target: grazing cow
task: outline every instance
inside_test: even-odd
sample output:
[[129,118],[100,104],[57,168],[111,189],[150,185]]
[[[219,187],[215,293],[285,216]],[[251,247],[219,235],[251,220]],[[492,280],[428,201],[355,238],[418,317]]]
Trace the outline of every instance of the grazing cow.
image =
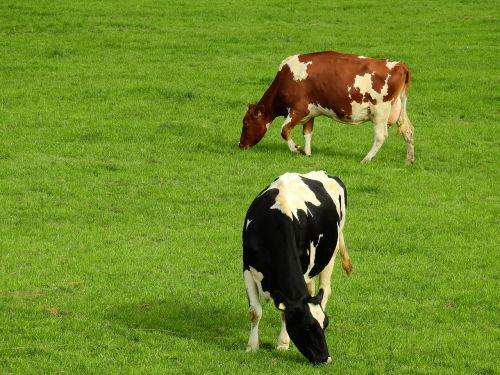
[[[277,345],[278,350],[287,350],[291,339],[301,353],[313,364],[327,363],[331,362],[324,334],[328,321],[325,311],[326,304],[331,292],[330,280],[338,247],[341,255],[343,268],[350,275],[352,267],[345,245],[342,232],[346,216],[347,193],[344,184],[336,177],[331,177],[322,171],[304,174],[288,173],[281,176],[259,194],[248,209],[243,228],[243,275],[249,303],[248,315],[251,322],[251,329],[246,351],[255,351],[259,347],[258,328],[262,313],[259,294],[268,302],[272,299],[275,305],[281,312],[282,323]],[[319,292],[315,295],[314,277],[319,275]]]
[[[249,105],[243,120],[243,125],[239,147],[245,150],[256,144],[262,139],[273,120],[280,115],[286,118],[281,128],[281,136],[286,140],[291,151],[310,155],[314,118],[322,114],[340,122],[350,124],[358,124],[371,120],[374,126],[374,143],[362,162],[370,161],[378,152],[388,135],[388,126],[396,123],[406,142],[407,152],[406,163],[414,162],[413,128],[406,111],[406,104],[410,82],[410,71],[403,63],[334,52],[319,52],[307,54],[290,56],[282,62],[274,80],[258,103]],[[304,149],[294,143],[291,137],[291,130],[298,124],[303,124]]]

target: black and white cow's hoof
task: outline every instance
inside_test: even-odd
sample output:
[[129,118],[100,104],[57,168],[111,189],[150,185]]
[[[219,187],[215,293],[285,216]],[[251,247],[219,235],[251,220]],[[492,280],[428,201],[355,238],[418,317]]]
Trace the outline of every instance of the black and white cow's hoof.
[[277,346],[277,350],[281,351],[285,351],[289,350],[289,343],[278,343]]
[[246,352],[249,353],[258,351],[259,347],[258,345],[253,346],[249,345],[248,345],[246,349]]

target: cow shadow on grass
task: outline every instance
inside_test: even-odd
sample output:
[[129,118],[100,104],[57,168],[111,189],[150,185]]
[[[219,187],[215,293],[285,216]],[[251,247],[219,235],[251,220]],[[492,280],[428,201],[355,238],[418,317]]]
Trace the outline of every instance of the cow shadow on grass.
[[[362,146],[356,149],[334,146],[324,146],[320,145],[316,146],[313,145],[312,150],[312,157],[319,155],[330,157],[336,157],[346,159],[352,159],[361,161],[370,148],[370,144],[365,146],[364,150]],[[254,146],[248,150],[240,150],[237,145],[233,142],[226,141],[221,143],[228,149],[233,150],[233,153],[238,154],[238,152],[244,155],[245,153],[268,154],[285,155],[294,156],[293,152],[290,152],[286,143],[276,143],[272,142],[260,144]],[[298,157],[305,157],[304,155],[294,154]],[[303,147],[303,144],[299,145]]]
[[145,301],[114,307],[109,313],[108,318],[123,329],[130,330],[130,334],[153,332],[169,336],[193,340],[211,345],[216,345],[225,350],[241,350],[246,342],[242,340],[243,330],[246,326],[245,315],[241,314],[236,315],[234,309],[212,304],[201,304],[183,296],[169,300],[163,299],[155,301]]
[[[234,305],[228,306],[204,303],[190,299],[180,295],[178,298],[164,299],[120,305],[109,310],[107,317],[123,335],[123,330],[133,341],[138,333],[154,333],[182,339],[194,340],[207,346],[215,346],[225,351],[244,353],[249,333],[250,323],[246,314],[247,310],[246,306]],[[285,352],[277,351],[274,340],[277,336],[280,324],[275,324],[276,337],[266,339],[261,333],[260,340],[260,352],[264,352],[270,359],[277,357],[284,361],[303,364],[305,360],[295,348]],[[272,315],[272,309],[268,309],[267,314]],[[279,319],[277,314],[274,320],[278,323]]]

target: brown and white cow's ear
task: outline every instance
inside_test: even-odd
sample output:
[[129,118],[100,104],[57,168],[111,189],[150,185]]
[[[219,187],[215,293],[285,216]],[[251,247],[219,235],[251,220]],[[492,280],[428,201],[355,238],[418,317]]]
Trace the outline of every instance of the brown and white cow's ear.
[[263,105],[258,105],[256,108],[256,117],[261,117],[263,113],[264,107]]

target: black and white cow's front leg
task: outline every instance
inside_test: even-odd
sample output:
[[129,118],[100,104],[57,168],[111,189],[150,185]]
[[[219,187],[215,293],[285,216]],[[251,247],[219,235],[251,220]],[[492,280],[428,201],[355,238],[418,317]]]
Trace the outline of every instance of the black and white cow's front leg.
[[244,281],[247,293],[249,303],[248,316],[251,323],[251,328],[248,342],[246,351],[248,352],[257,351],[259,347],[259,340],[258,335],[259,323],[262,317],[262,307],[259,300],[259,293],[258,288],[249,270],[244,270]]
[[295,143],[291,137],[291,130],[305,118],[308,112],[307,110],[305,111],[294,110],[290,109],[289,113],[284,122],[281,128],[281,135],[284,140],[286,140],[289,148],[291,152],[297,153],[306,154],[305,150],[301,147]]
[[283,311],[280,311],[281,317],[281,330],[279,336],[278,335],[277,348],[279,350],[288,350],[289,348],[290,338],[289,336],[286,328],[285,315]]

